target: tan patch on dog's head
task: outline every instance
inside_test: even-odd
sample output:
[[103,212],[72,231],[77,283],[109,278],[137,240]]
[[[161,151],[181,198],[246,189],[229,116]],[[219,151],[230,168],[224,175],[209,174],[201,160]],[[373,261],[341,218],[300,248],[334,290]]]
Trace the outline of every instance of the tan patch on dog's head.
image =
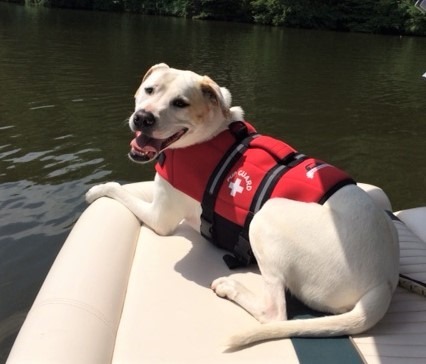
[[227,101],[222,93],[221,89],[211,78],[207,76],[203,76],[200,86],[201,91],[203,95],[214,107],[218,107],[220,108],[225,119],[229,119],[229,106]]

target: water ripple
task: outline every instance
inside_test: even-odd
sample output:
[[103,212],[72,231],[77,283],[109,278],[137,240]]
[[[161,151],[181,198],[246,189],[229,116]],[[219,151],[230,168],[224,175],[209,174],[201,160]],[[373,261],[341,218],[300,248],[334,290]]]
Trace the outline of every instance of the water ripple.
[[43,105],[41,106],[31,107],[28,109],[32,110],[36,110],[48,108],[53,108],[57,106],[53,105]]
[[[0,184],[0,194],[5,196],[7,194],[9,199],[0,201],[0,219],[2,223],[0,227],[0,236],[7,236],[14,240],[19,240],[32,235],[54,236],[62,233],[70,227],[77,217],[84,202],[84,193],[86,186],[80,182],[69,182],[54,186],[49,184],[35,184],[27,179],[22,181]],[[69,201],[81,201],[74,209],[70,210]]]

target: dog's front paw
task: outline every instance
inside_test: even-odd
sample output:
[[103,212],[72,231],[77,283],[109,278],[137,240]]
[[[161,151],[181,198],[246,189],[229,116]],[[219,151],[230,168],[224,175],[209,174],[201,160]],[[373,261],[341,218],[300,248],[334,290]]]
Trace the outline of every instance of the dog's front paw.
[[89,204],[93,202],[97,199],[101,197],[114,197],[114,191],[122,187],[121,186],[120,184],[116,182],[109,182],[107,183],[93,186],[93,187],[88,190],[85,196],[86,200]]
[[241,284],[233,279],[228,277],[222,277],[213,281],[211,285],[211,289],[215,292],[217,296],[235,301],[236,297],[237,297],[241,287]]

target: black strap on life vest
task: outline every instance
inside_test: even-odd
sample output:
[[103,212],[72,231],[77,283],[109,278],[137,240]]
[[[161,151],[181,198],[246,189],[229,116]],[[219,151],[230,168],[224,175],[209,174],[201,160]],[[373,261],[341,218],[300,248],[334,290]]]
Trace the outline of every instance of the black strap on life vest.
[[217,197],[224,180],[232,167],[242,156],[247,148],[251,140],[260,135],[256,133],[249,133],[246,125],[242,122],[234,122],[230,124],[229,128],[235,137],[236,141],[227,151],[218,164],[210,177],[201,202],[202,210],[200,231],[202,236],[215,243],[214,209]]

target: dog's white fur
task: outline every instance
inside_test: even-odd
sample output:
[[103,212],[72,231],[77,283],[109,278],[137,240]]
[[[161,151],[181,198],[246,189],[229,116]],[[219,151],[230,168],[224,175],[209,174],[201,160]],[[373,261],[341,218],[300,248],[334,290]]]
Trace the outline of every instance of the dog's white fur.
[[[263,323],[232,337],[229,342],[230,348],[268,339],[296,336],[331,336],[360,333],[372,327],[382,318],[387,310],[398,281],[398,268],[399,250],[396,232],[390,220],[365,192],[355,185],[349,185],[339,190],[323,205],[276,198],[269,200],[255,216],[250,226],[250,242],[264,280],[264,293],[251,292],[239,283],[226,277],[216,279],[212,284],[212,288],[218,296],[227,298],[235,302]],[[225,129],[230,122],[242,119],[242,108],[231,106],[231,96],[228,90],[221,88],[209,78],[192,72],[173,69],[164,64],[158,64],[149,70],[135,96],[136,101],[135,112],[142,109],[152,112],[156,119],[156,125],[151,135],[157,138],[166,138],[183,127],[188,129],[187,133],[169,147],[181,148],[205,141]],[[114,198],[129,208],[139,219],[161,235],[171,234],[182,220],[186,219],[197,229],[200,225],[201,206],[198,202],[172,187],[169,183],[157,175],[152,201],[142,201],[117,183],[108,183],[92,187],[86,194],[86,199],[90,203],[102,196]],[[301,320],[286,320],[285,288],[289,290],[311,308],[335,314],[330,316]],[[177,97],[184,98],[189,106],[179,109],[172,106],[170,101]],[[132,115],[130,119],[130,129],[136,130]],[[154,88],[154,92],[147,95],[146,88]]]

